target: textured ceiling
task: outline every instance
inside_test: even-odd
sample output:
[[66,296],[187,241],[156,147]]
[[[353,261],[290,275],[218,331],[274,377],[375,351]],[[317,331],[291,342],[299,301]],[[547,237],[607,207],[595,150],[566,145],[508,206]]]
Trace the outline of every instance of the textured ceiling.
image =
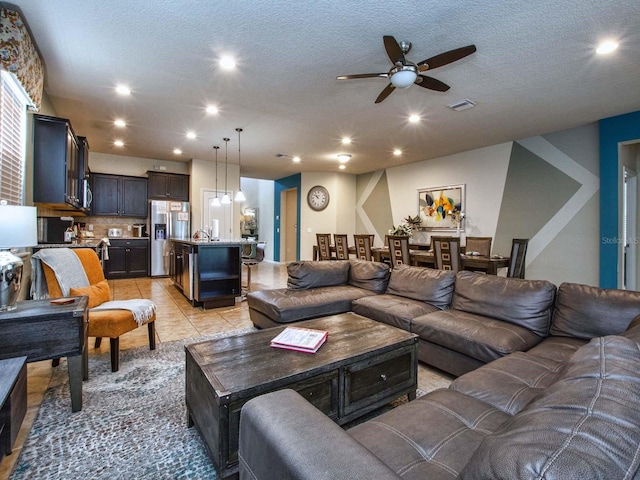
[[[640,109],[640,2],[636,0],[537,0],[481,2],[476,0],[438,1],[298,1],[254,0],[239,1],[135,0],[26,0],[12,2],[21,10],[42,55],[46,69],[45,89],[58,115],[70,118],[77,134],[87,136],[92,151],[166,160],[214,159],[212,145],[219,144],[224,159],[223,137],[229,137],[229,162],[238,162],[236,127],[242,127],[242,176],[273,179],[304,171],[337,171],[336,152],[352,153],[346,172],[357,174],[578,126],[604,118]],[[382,78],[336,81],[336,75],[387,71],[391,66],[382,44],[383,34],[414,44],[407,57],[416,63],[444,51],[471,44],[478,46],[475,54],[429,73],[452,87],[446,94],[415,87],[395,91],[378,106],[373,102],[388,82]],[[609,36],[620,40],[620,48],[610,56],[595,57],[595,43]],[[222,71],[216,62],[222,54],[234,54],[239,64],[234,72]],[[446,105],[467,98],[478,104],[472,109],[454,113]],[[113,90],[117,83],[127,83],[133,92],[129,98],[118,97]],[[203,108],[210,102],[221,108],[218,116],[207,116]],[[120,116],[129,123],[124,132],[115,128],[112,121]],[[300,165],[275,155],[280,153],[303,157]],[[423,115],[418,125],[406,122],[409,113]],[[350,136],[354,143],[345,147],[340,144],[341,136]],[[187,129],[197,132],[196,140],[185,139]],[[125,140],[124,148],[113,147],[115,137]],[[393,148],[403,148],[402,158],[391,155]],[[171,153],[176,146],[184,151],[180,158]]]

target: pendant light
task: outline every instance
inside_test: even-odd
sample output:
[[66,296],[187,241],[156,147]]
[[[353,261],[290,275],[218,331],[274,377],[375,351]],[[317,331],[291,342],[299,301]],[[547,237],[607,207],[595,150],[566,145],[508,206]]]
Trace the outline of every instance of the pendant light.
[[216,188],[215,186],[216,195],[211,204],[212,206],[217,207],[221,206],[221,203],[219,198],[218,197],[218,151],[220,147],[218,146],[214,146],[215,152],[215,182]]
[[243,202],[247,200],[244,194],[241,189],[241,152],[240,139],[240,135],[243,130],[242,128],[235,128],[238,133],[238,153],[239,175],[239,189],[237,192],[234,200],[237,202]]
[[227,175],[228,165],[228,144],[229,138],[222,138],[225,143],[225,191],[222,197],[221,202],[222,205],[227,205],[231,203],[231,201],[230,197],[227,192],[227,181],[228,173]]

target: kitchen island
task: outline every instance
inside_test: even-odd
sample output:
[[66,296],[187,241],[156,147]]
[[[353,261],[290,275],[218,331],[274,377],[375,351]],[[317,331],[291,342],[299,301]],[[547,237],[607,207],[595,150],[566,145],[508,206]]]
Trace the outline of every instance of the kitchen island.
[[223,240],[218,241],[198,240],[187,240],[171,239],[170,262],[170,275],[174,284],[194,306],[201,306],[206,309],[234,305],[236,297],[241,296],[241,259],[243,246],[257,243],[253,241]]

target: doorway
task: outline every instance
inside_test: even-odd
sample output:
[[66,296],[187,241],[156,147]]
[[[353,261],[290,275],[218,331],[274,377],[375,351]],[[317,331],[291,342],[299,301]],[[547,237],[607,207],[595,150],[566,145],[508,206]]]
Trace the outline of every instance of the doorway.
[[625,166],[623,168],[623,186],[622,231],[621,241],[622,247],[622,283],[621,288],[628,290],[637,290],[637,260],[638,256],[637,252],[638,248],[637,221],[637,198],[638,193],[636,172]]
[[280,261],[289,262],[296,261],[299,257],[297,245],[298,245],[298,227],[297,223],[298,213],[298,188],[292,188],[281,192],[280,212],[281,216],[280,255]]

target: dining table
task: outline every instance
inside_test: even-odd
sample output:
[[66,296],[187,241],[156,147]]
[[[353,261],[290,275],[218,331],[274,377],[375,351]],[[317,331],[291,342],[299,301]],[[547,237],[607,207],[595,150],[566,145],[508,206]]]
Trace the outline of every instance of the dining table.
[[[477,270],[486,272],[488,274],[496,275],[499,269],[508,267],[511,257],[498,255],[487,256],[471,255],[466,255],[463,253],[461,257],[462,268],[468,270]],[[425,249],[423,244],[418,244],[416,249],[413,244],[410,247],[410,257],[411,265],[418,266],[425,266],[435,268],[435,256],[433,252]],[[373,260],[380,262],[390,258],[388,247],[372,247]],[[313,260],[318,260],[318,250],[317,245],[313,245]],[[355,246],[349,246],[348,250],[350,255],[356,255],[356,250]],[[335,260],[335,245],[330,245],[330,252]]]

